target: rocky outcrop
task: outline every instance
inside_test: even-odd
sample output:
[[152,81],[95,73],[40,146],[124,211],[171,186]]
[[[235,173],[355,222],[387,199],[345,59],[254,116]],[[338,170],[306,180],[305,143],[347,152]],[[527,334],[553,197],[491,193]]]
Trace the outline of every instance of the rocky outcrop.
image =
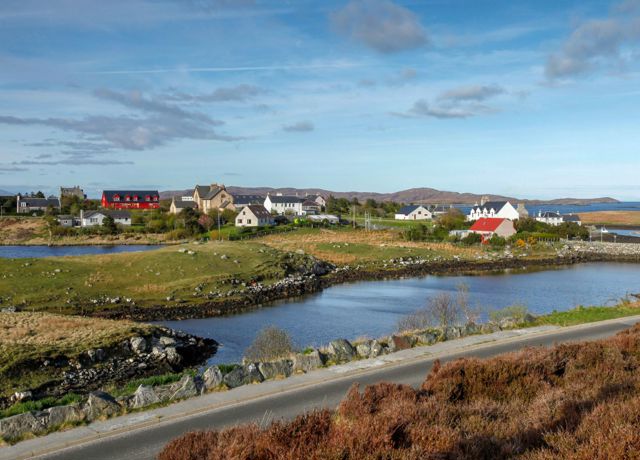
[[263,381],[264,379],[258,368],[257,364],[251,363],[236,368],[224,376],[223,382],[227,387],[232,388],[253,383],[258,383]]
[[130,406],[131,408],[136,409],[143,408],[161,402],[160,398],[155,391],[151,386],[140,385],[134,394],[131,401]]
[[329,355],[329,359],[337,363],[351,361],[356,355],[356,351],[350,342],[345,339],[338,339],[330,342],[327,349]]
[[206,390],[212,390],[218,388],[222,384],[223,376],[221,371],[218,366],[211,366],[204,372],[203,377],[203,383]]
[[305,354],[301,353],[295,354],[293,361],[293,372],[303,372],[305,373],[323,366],[325,362],[325,358],[318,350],[314,350],[309,353]]
[[293,371],[293,360],[281,360],[279,361],[258,363],[258,369],[266,381],[267,380],[272,379],[280,377],[288,377],[292,375]]
[[119,413],[121,408],[120,404],[112,396],[105,392],[101,391],[97,391],[89,394],[88,398],[83,409],[84,412],[88,421],[92,421],[113,416]]

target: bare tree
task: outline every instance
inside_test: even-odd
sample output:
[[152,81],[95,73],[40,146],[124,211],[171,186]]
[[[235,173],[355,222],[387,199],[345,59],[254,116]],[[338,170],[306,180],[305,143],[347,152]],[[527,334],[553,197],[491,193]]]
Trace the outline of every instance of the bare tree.
[[469,299],[469,286],[461,282],[457,287],[457,292],[456,297],[457,305],[462,316],[466,324],[477,324],[480,318],[481,310],[479,307],[471,305]]
[[428,304],[424,307],[411,313],[400,319],[397,327],[399,331],[405,331],[423,329],[430,327],[437,326],[445,328],[458,324],[462,315],[456,299],[448,293],[441,293],[429,300]]
[[259,332],[253,342],[246,350],[244,355],[246,360],[256,362],[261,361],[263,362],[285,357],[292,353],[294,349],[293,343],[291,338],[287,332],[274,326],[268,326]]

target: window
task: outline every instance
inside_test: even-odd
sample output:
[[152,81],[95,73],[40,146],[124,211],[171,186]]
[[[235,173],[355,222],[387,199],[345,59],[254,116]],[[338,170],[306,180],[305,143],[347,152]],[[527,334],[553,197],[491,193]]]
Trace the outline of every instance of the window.
[[125,196],[125,201],[129,202],[130,200],[131,202],[131,197],[128,195]]
[[146,195],[145,197],[145,201],[151,201],[151,199],[150,195]]
[[133,200],[135,201],[139,201],[139,197],[138,195],[134,195]]
[[113,197],[113,201],[120,201],[120,196],[117,194],[116,193]]
[[247,219],[247,224],[251,224],[252,222],[252,220],[251,219]]
[[243,223],[243,220],[242,219],[238,219],[238,223],[241,224]]

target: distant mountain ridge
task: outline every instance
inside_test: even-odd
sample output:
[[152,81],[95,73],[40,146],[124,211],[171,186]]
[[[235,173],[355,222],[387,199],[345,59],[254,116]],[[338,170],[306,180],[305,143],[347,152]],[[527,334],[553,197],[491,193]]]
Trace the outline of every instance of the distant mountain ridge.
[[[596,203],[618,203],[618,200],[608,197],[604,197],[588,199],[572,198],[564,198],[549,200],[529,200],[499,195],[487,194],[482,195],[478,194],[443,191],[430,188],[415,188],[389,193],[367,192],[339,192],[316,188],[282,188],[227,186],[227,190],[232,194],[263,195],[281,193],[285,195],[296,195],[303,196],[311,194],[317,194],[327,197],[331,195],[337,198],[357,199],[362,202],[368,199],[373,199],[377,201],[392,201],[404,203],[423,203],[447,205],[452,204],[460,204],[473,205],[485,197],[493,201],[508,201],[533,205],[542,204],[571,205],[584,205]],[[164,191],[160,193],[161,199],[166,199],[192,192],[191,188],[184,190]]]

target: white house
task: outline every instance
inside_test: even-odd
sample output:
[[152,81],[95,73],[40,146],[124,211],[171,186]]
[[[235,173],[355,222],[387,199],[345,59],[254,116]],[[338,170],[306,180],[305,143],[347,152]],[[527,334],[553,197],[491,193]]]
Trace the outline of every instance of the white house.
[[520,218],[521,214],[509,201],[487,201],[473,207],[467,217],[467,221],[475,221],[481,218],[499,218],[508,219],[514,221]]
[[304,200],[309,200],[314,201],[318,204],[323,208],[327,207],[326,206],[326,201],[324,197],[320,195],[307,195]]
[[270,195],[268,194],[264,202],[264,206],[270,213],[274,212],[281,215],[283,214],[290,213],[297,215],[304,215],[302,204],[305,202],[305,198],[294,196],[288,196],[279,194],[275,195]]
[[111,216],[113,218],[116,225],[129,226],[131,225],[131,214],[127,211],[100,210],[94,211],[81,211],[80,216],[80,223],[81,227],[89,227],[102,225],[104,220],[107,216]]
[[563,216],[558,212],[553,212],[547,211],[545,212],[539,211],[537,216],[535,218],[536,221],[544,223],[555,226],[561,225],[564,221]]
[[400,209],[395,215],[395,220],[429,220],[433,218],[432,212],[423,205],[408,205]]
[[273,216],[269,213],[265,207],[261,205],[248,205],[241,209],[236,217],[235,224],[236,227],[256,227],[272,225],[274,224]]
[[308,214],[307,219],[313,222],[334,224],[332,225],[334,225],[339,223],[339,219],[337,216],[328,214],[317,214],[315,215],[309,215]]
[[302,204],[302,211],[305,215],[309,215],[318,214],[322,211],[322,206],[318,203],[317,202],[312,200],[306,199]]

